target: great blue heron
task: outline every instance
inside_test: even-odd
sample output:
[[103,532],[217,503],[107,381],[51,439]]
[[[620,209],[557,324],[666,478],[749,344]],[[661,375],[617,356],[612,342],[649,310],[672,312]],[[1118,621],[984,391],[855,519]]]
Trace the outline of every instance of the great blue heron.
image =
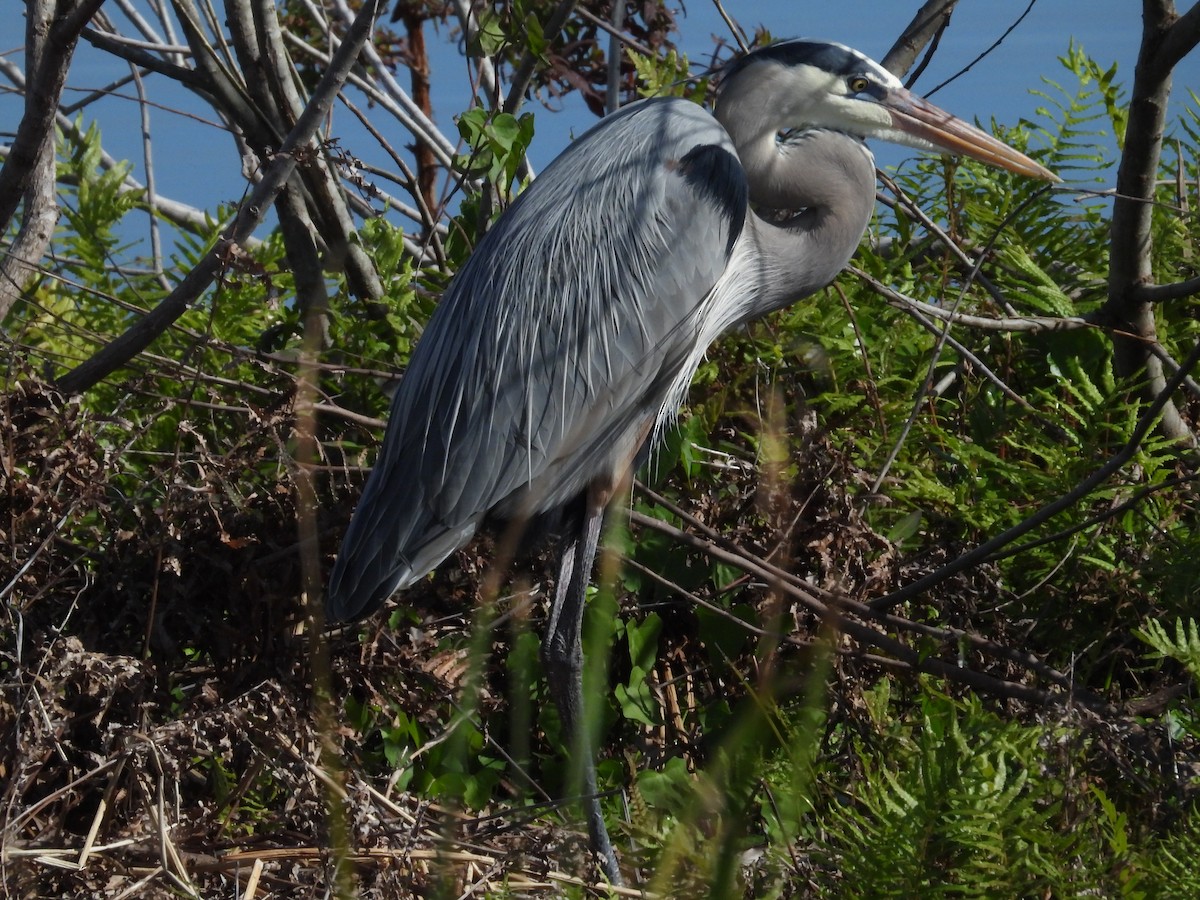
[[[609,878],[620,878],[597,798],[594,763],[583,739],[580,629],[603,513],[650,439],[672,421],[706,349],[722,332],[812,294],[829,283],[848,262],[869,223],[875,200],[875,161],[861,139],[870,137],[967,156],[1034,178],[1056,180],[1052,173],[1024,155],[905,90],[894,76],[864,55],[839,44],[793,39],[753,51],[726,68],[712,114],[685,100],[664,98],[640,101],[603,120],[565,150],[495,223],[450,285],[418,343],[392,405],[384,443],[341,547],[328,585],[328,618],[346,621],[372,612],[390,595],[424,577],[488,521],[528,522],[552,514],[568,522],[542,651],[550,689],[582,761],[589,835]],[[759,210],[787,211],[786,215],[760,216]]]

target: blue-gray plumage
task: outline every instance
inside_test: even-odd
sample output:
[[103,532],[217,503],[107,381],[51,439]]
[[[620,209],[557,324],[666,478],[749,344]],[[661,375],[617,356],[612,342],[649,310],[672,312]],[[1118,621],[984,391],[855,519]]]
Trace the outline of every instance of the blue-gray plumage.
[[[837,44],[790,40],[750,53],[725,70],[713,115],[682,99],[646,99],[603,120],[559,156],[498,220],[454,279],[419,342],[393,402],[384,443],[338,555],[327,592],[328,617],[342,621],[370,613],[393,593],[423,577],[471,537],[486,519],[522,522],[565,510],[573,525],[564,545],[543,651],[555,699],[570,732],[582,729],[579,627],[603,512],[650,438],[673,419],[706,348],[725,330],[810,295],[830,282],[853,255],[874,207],[874,166],[864,136],[960,153],[1033,177],[1054,178],[1034,161],[904,90],[892,75],[856,51]],[[588,800],[589,832],[610,878],[620,877],[597,801]],[[589,756],[584,768],[584,791],[595,795],[595,774]],[[759,217],[761,208],[788,212],[785,216]]]

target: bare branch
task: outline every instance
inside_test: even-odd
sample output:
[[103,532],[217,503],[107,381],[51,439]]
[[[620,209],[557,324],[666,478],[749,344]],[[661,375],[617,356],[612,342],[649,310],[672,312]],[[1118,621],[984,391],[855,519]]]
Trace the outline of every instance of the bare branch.
[[[1172,375],[1179,373],[1181,366],[1160,344],[1152,344],[1148,348],[1151,353],[1158,358]],[[1194,397],[1200,399],[1200,383],[1185,373],[1183,385]]]
[[[184,231],[198,235],[207,234],[212,226],[212,220],[206,211],[160,194],[149,196],[146,186],[130,175],[125,175],[120,189],[121,195],[134,194],[143,194],[143,203],[148,211],[159,216]],[[58,128],[70,142],[78,143],[83,138],[71,120],[59,117],[56,122]],[[99,162],[100,168],[107,171],[115,168],[120,163],[102,150]],[[67,185],[78,185],[78,178],[68,173],[58,173],[57,182]],[[0,147],[0,159],[7,159],[8,148]],[[255,246],[260,242],[254,238],[250,238],[245,242],[246,246]],[[26,260],[33,262],[27,255]]]
[[916,310],[923,314],[942,321],[965,325],[976,329],[1001,332],[1021,332],[1033,334],[1054,331],[1064,331],[1100,327],[1097,323],[1086,317],[1023,316],[1009,317],[988,317],[969,314],[920,301],[899,292],[857,267],[849,266],[845,269],[858,277],[892,305],[903,310]]
[[977,371],[998,388],[1002,394],[1033,415],[1039,416],[1048,427],[1058,428],[1057,424],[1048,421],[1023,397],[1017,393],[995,373],[976,355],[944,329],[940,328],[916,307],[903,310],[935,338],[944,336],[947,343]]
[[51,42],[63,45],[69,44],[73,47],[83,29],[102,5],[103,0],[83,0],[77,4],[69,3],[62,6],[56,14],[56,20],[51,33]]
[[7,229],[35,171],[45,166],[45,145],[53,143],[53,127],[67,73],[80,30],[103,0],[82,0],[77,7],[69,0],[56,3],[52,0],[29,4],[27,45],[35,51],[29,56],[25,109],[7,159],[0,173],[0,233]]
[[142,47],[133,45],[115,36],[96,29],[83,29],[82,37],[94,46],[141,68],[177,81],[194,90],[207,91],[211,89],[209,81],[198,71],[160,58]]
[[[862,644],[876,647],[911,669],[934,673],[994,695],[1023,699],[1041,706],[1054,706],[1073,701],[1094,711],[1114,712],[1102,699],[1087,692],[1073,691],[1071,679],[1029,654],[1024,654],[958,629],[938,628],[884,614],[872,604],[864,604],[846,596],[828,593],[741,549],[726,546],[726,542],[700,537],[631,508],[627,515],[633,524],[669,535],[676,541],[699,550],[714,559],[734,566],[761,580]],[[912,631],[950,643],[960,640],[976,649],[1015,662],[1057,684],[1062,694],[1011,682],[928,655],[870,624],[871,619],[891,627]]]
[[[343,95],[340,100],[351,112],[391,158],[393,163],[403,174],[406,181],[402,182],[416,203],[416,209],[410,209],[382,193],[373,184],[371,187],[375,195],[382,198],[387,203],[420,223],[422,227],[423,241],[429,243],[439,267],[446,268],[446,258],[442,238],[447,232],[446,226],[438,222],[433,210],[428,207],[415,175],[405,161],[363,112]],[[425,256],[424,248],[405,237],[405,248],[418,260]],[[364,164],[359,164],[363,170],[378,174],[380,170]]]
[[886,173],[877,169],[877,176],[880,180],[912,216],[916,218],[958,261],[963,270],[971,274],[972,280],[983,288],[1002,309],[1012,312],[1013,307],[991,280],[982,273],[980,263],[971,259],[959,244],[936,222]]
[[368,38],[375,19],[384,6],[384,0],[373,0],[365,4],[351,26],[302,114],[250,198],[246,201],[218,244],[154,310],[88,360],[59,379],[58,387],[66,393],[76,393],[88,389],[136,356],[165,331],[212,282],[222,269],[224,256],[230,246],[244,242],[261,222],[265,212],[292,173],[296,164],[295,153],[312,139],[329,111],[361,48]]
[[[357,296],[374,302],[384,296],[384,288],[370,258],[355,236],[355,227],[339,177],[326,155],[315,147],[310,163],[300,168],[298,173],[310,198],[308,208],[320,223],[320,234],[328,246],[333,261],[345,270],[350,290]],[[303,102],[297,89],[274,4],[255,0],[253,7],[254,21],[262,52],[262,65],[267,74],[266,85],[272,108],[287,116],[289,122],[301,113]]]
[[1155,285],[1147,284],[1136,286],[1133,291],[1133,295],[1138,302],[1152,304],[1190,298],[1200,293],[1200,277],[1195,277],[1185,281],[1161,285]]
[[[528,89],[533,77],[538,60],[537,55],[531,50],[527,49],[518,65],[503,106],[503,112],[516,113],[524,101],[524,94]],[[578,0],[562,0],[544,25],[544,34],[548,40],[554,39],[562,29],[576,6]]]
[[1031,540],[1016,546],[1008,547],[992,555],[987,562],[993,562],[1021,554],[1037,548],[1059,542],[1119,517],[1128,511],[1133,510],[1147,498],[1157,493],[1181,486],[1195,483],[1200,477],[1195,473],[1167,478],[1163,481],[1145,485],[1120,502],[1111,505],[1082,521],[1049,535]]
[[1200,2],[1181,16],[1170,26],[1159,52],[1159,64],[1170,70],[1197,47],[1200,40]]
[[978,63],[997,49],[1031,12],[1037,0],[1029,0],[1028,4],[1024,10],[1010,26],[991,45],[981,52],[971,61],[938,84],[924,92],[926,96],[930,96],[968,72]]
[[643,55],[652,57],[656,55],[654,50],[618,29],[614,28],[613,24],[597,16],[585,7],[579,7],[576,11],[576,15],[605,32],[619,44],[630,48]]
[[881,61],[883,67],[900,77],[908,72],[925,46],[946,28],[958,0],[927,0],[904,31]]
[[618,110],[620,102],[621,57],[623,52],[620,37],[620,33],[624,26],[625,2],[613,2],[611,14],[612,19],[608,50],[606,81],[606,114],[612,114]]
[[735,39],[738,45],[740,52],[745,53],[749,51],[749,43],[744,31],[738,23],[731,17],[722,4],[721,0],[713,0],[713,4],[732,35]]
[[69,0],[60,4],[50,1],[28,4],[26,35],[28,76],[24,79],[25,109],[16,137],[6,153],[0,175],[0,233],[5,232],[19,204],[23,203],[23,216],[15,239],[0,265],[0,322],[4,319],[37,273],[37,265],[49,244],[59,213],[55,192],[55,161],[54,126],[64,84],[79,32],[98,6],[99,2],[87,2],[73,7]]
[[123,55],[115,51],[122,47],[145,51],[152,53],[152,59],[158,60],[153,54],[158,53],[186,58],[191,56],[191,48],[186,45],[168,45],[161,41],[143,40],[129,37],[119,33],[111,32],[101,32],[90,29],[84,29],[83,36],[89,36],[98,38],[104,41],[108,50],[116,55]]
[[[368,43],[363,49],[363,57],[378,86],[372,86],[372,93],[382,99],[381,104],[400,120],[416,139],[433,149],[440,163],[448,168],[452,168],[456,147],[436,126],[396,81],[372,44]],[[332,0],[334,9],[346,24],[354,17],[345,0]],[[352,78],[353,83],[360,88],[367,83],[366,79]],[[337,37],[330,35],[336,47]]]
[[[25,178],[24,214],[19,231],[9,251],[0,264],[0,322],[4,319],[36,274],[36,263],[45,252],[58,219],[58,208],[54,192],[55,182],[54,145],[50,134],[43,134]],[[31,4],[27,26],[27,62],[33,76],[44,49],[48,9]],[[8,170],[9,159],[6,155],[4,171]]]
[[190,54],[190,48],[180,44],[175,44],[171,41],[169,31],[167,39],[161,36],[151,23],[144,18],[139,10],[131,0],[114,0],[115,4],[142,36],[151,49],[155,49],[172,59],[175,63],[182,65],[186,56]]
[[[478,72],[479,83],[488,99],[488,107],[492,108],[499,104],[500,92],[499,83],[494,63],[490,58],[481,54],[473,58]],[[466,40],[469,53],[477,38],[479,30],[478,21],[469,0],[452,0],[452,4]]]

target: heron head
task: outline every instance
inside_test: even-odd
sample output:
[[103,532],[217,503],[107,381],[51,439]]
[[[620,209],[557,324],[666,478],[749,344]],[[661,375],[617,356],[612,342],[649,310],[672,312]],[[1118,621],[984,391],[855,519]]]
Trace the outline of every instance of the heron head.
[[792,39],[757,49],[735,61],[723,72],[717,102],[717,118],[739,117],[729,111],[735,107],[780,131],[832,130],[865,139],[874,138],[923,150],[934,150],[967,157],[1026,176],[1058,182],[1058,177],[1030,158],[906,89],[895,75],[858,51],[837,43]]

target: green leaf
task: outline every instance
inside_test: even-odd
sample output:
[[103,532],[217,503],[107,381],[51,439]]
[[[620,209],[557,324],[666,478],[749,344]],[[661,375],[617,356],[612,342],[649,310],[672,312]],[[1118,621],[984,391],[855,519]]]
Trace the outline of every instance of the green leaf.
[[495,56],[501,52],[507,44],[507,39],[504,33],[500,17],[485,6],[478,20],[478,29],[472,49],[472,55]]
[[662,628],[662,619],[655,613],[648,613],[641,623],[626,621],[625,626],[630,659],[633,666],[648,671],[652,668],[657,658],[657,640]]
[[628,719],[652,727],[660,725],[659,705],[654,698],[648,682],[648,670],[635,666],[631,671],[628,683],[615,685],[614,691],[623,715]]
[[1148,619],[1140,629],[1135,630],[1134,634],[1145,643],[1155,650],[1159,658],[1172,659],[1182,664],[1194,678],[1200,681],[1200,627],[1194,618],[1187,619],[1177,618],[1175,622],[1175,633],[1173,638],[1159,620]]
[[920,510],[915,510],[905,516],[890,529],[887,535],[887,539],[894,544],[901,545],[918,534],[924,516]]

